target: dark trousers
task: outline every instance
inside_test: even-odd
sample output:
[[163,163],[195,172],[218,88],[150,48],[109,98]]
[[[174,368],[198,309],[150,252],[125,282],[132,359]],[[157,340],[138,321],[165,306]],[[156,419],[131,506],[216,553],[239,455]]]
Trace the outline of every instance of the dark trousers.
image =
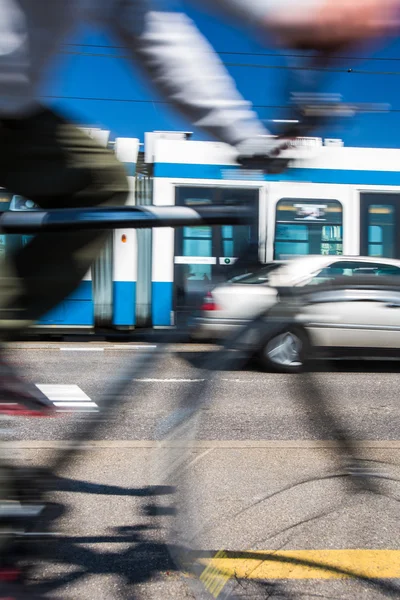
[[[128,183],[124,167],[116,159],[114,153],[100,146],[75,126],[47,109],[31,117],[20,120],[0,120],[0,185],[9,191],[32,200],[42,208],[65,208],[125,205],[128,195]],[[39,234],[28,244],[11,256],[4,257],[0,263],[0,327],[2,338],[9,332],[25,328],[58,304],[76,288],[96,258],[109,234],[103,231]]]

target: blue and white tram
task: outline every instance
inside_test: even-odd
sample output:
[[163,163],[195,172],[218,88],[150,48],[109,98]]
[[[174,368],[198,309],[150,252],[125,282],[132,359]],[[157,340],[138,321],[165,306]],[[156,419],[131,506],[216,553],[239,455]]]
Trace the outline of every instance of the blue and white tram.
[[[146,134],[144,152],[140,152],[138,139],[118,138],[113,144],[115,152],[126,166],[131,186],[129,203],[194,206],[198,204],[244,203],[254,205],[256,218],[252,225],[211,227],[201,226],[147,231],[119,230],[114,233],[103,253],[74,294],[37,325],[54,331],[81,328],[92,330],[99,326],[130,330],[139,326],[172,327],[180,306],[201,295],[221,278],[226,277],[244,242],[250,240],[257,246],[262,262],[307,254],[337,254],[400,257],[400,149],[346,148],[337,140],[304,138],[291,151],[299,157],[286,174],[281,175],[247,174],[236,167],[234,152],[224,144],[189,140],[189,134],[174,132],[154,132]],[[5,189],[0,195],[4,209],[33,209],[24,199],[14,198]],[[19,236],[0,236],[0,253],[5,253],[10,244],[26,243],[26,239]],[[106,143],[110,144],[107,132],[95,131]]]
[[171,324],[182,293],[199,292],[223,276],[224,269],[235,260],[243,236],[258,241],[260,260],[267,261],[309,254],[336,254],[382,256],[400,258],[400,149],[353,148],[344,147],[339,140],[324,140],[317,138],[304,138],[291,151],[299,157],[287,173],[274,176],[263,175],[247,177],[235,165],[232,149],[217,143],[167,139],[163,137],[153,142],[154,172],[154,204],[193,204],[231,201],[253,203],[258,213],[258,222],[251,228],[230,227],[210,228],[205,227],[185,228],[180,232],[162,230],[153,232],[152,303],[152,319],[154,327]]

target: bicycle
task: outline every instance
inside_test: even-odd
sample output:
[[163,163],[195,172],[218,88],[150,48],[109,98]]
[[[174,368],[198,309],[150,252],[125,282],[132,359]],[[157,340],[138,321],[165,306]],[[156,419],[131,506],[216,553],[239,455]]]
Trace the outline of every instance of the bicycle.
[[[213,507],[213,499],[223,493],[224,486],[216,484],[217,493],[207,489],[213,479],[196,467],[204,458],[213,446],[212,442],[203,445],[197,434],[207,413],[215,399],[213,389],[217,386],[219,374],[238,370],[265,345],[267,340],[293,326],[298,328],[307,324],[307,320],[299,321],[298,317],[302,307],[308,304],[337,301],[343,291],[370,290],[372,299],[375,291],[399,289],[397,282],[389,279],[376,284],[369,277],[350,284],[344,277],[313,289],[280,289],[280,299],[276,306],[260,315],[228,340],[220,350],[207,357],[197,375],[196,392],[192,389],[180,398],[177,409],[159,429],[163,443],[162,450],[157,457],[159,482],[173,484],[178,491],[176,517],[169,534],[170,551],[179,569],[194,574],[195,578],[191,583],[195,598],[263,598],[268,597],[293,598],[298,597],[285,590],[285,585],[275,581],[252,582],[252,573],[264,565],[279,563],[294,567],[314,568],[322,574],[330,571],[339,577],[353,577],[374,589],[374,593],[396,598],[400,591],[400,587],[385,579],[371,579],[362,575],[362,570],[334,566],[296,557],[296,551],[286,554],[284,549],[290,540],[290,535],[299,525],[309,525],[334,513],[339,507],[335,504],[325,511],[316,511],[302,522],[276,528],[261,543],[269,542],[272,550],[259,552],[254,542],[243,550],[236,551],[229,548],[230,528],[237,530],[248,515],[259,510],[266,520],[269,508],[268,502],[273,502],[297,489],[320,481],[326,484],[343,482],[344,504],[365,494],[390,498],[398,504],[400,496],[391,489],[391,484],[400,482],[400,473],[395,477],[384,471],[393,463],[368,458],[359,446],[352,433],[330,407],[329,396],[313,374],[313,361],[318,357],[310,342],[304,345],[302,358],[305,364],[302,374],[292,375],[291,395],[305,413],[311,433],[318,439],[332,440],[329,452],[337,457],[338,467],[319,477],[313,474],[288,485],[280,486],[253,502],[242,500],[240,507],[226,512]],[[238,558],[248,562],[247,572],[235,575],[228,563]],[[214,551],[204,551],[215,540],[226,540]],[[231,495],[241,496],[231,484]]]
[[[179,570],[189,572],[195,576],[193,580],[189,578],[191,588],[196,597],[235,598],[241,583],[239,577],[233,590],[230,579],[214,562],[225,558],[224,550],[216,556],[201,549],[195,548],[188,548],[188,534],[193,534],[192,527],[187,525],[187,517],[195,514],[198,502],[189,496],[198,490],[188,478],[187,466],[191,461],[198,422],[209,401],[209,386],[212,381],[209,372],[216,373],[227,366],[227,357],[237,367],[256,353],[260,343],[278,327],[296,320],[304,298],[281,289],[281,302],[267,315],[261,314],[225,344],[222,350],[202,365],[208,374],[198,382],[198,394],[183,395],[178,408],[160,428],[161,452],[156,452],[156,465],[163,474],[153,489],[154,497],[159,493],[172,494],[171,486],[178,484],[180,508],[177,512],[177,527],[173,527],[168,534],[169,551]],[[46,471],[38,474],[20,473],[12,468],[6,469],[4,480],[15,490],[7,494],[7,499],[33,498],[38,510],[33,515],[26,511],[15,518],[23,520],[22,529],[5,511],[2,521],[13,530],[6,532],[5,542],[10,549],[10,542],[39,538],[38,530],[45,537],[52,533],[46,512],[46,491],[52,488],[52,478],[66,466],[86,442],[91,439],[100,423],[109,422],[127,385],[134,379],[155,371],[156,360],[164,355],[164,347],[149,348],[116,380],[99,405],[99,414],[84,421],[71,443],[57,455]],[[111,229],[118,226],[147,227],[192,225],[198,223],[213,225],[220,224],[243,224],[250,215],[245,209],[238,207],[206,207],[193,209],[172,207],[133,207],[117,209],[38,211],[28,217],[25,213],[5,213],[0,216],[0,226],[4,232],[32,233],[37,230],[58,231],[73,227],[98,228],[100,220],[103,228]],[[314,80],[308,83],[307,91],[293,97],[293,109],[298,124],[282,134],[282,145],[289,138],[294,138],[313,130],[325,118],[335,118],[349,112],[337,99],[322,103],[311,94],[321,83]],[[313,384],[309,373],[297,379],[303,393],[312,390],[314,410],[318,410],[321,421],[329,421],[339,447],[346,459],[346,477],[363,489],[370,484],[370,474],[362,461],[357,460],[350,436],[339,427]],[[290,159],[268,155],[258,163],[250,160],[241,166],[255,169],[260,168],[269,172],[278,172],[287,168]],[[16,546],[12,563],[19,564],[28,545]],[[1,593],[16,599],[20,594],[7,583]],[[33,598],[28,587],[22,582],[21,598]],[[317,57],[317,68],[326,65],[326,57]],[[271,591],[261,583],[256,592]],[[163,511],[155,502],[159,518],[163,519]],[[284,593],[279,585],[272,590]],[[305,351],[307,358],[311,351],[308,347]],[[299,86],[290,84],[292,90]],[[254,587],[250,593],[255,597]]]

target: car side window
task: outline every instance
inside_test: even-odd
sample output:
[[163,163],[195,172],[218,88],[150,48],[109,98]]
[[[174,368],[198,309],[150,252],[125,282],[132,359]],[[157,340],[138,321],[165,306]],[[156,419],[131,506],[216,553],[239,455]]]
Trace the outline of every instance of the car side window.
[[314,275],[309,283],[313,285],[317,285],[335,278],[343,276],[347,274],[345,271],[348,271],[348,269],[344,269],[340,263],[336,263],[322,269]]
[[382,276],[387,277],[400,276],[400,268],[393,265],[378,263],[373,263],[353,261],[339,261],[328,266],[323,269],[313,277],[312,283],[316,284],[339,277],[350,276]]
[[389,277],[396,277],[400,276],[400,268],[391,265],[383,264],[381,265],[376,265],[378,266],[378,270],[377,275],[379,275]]

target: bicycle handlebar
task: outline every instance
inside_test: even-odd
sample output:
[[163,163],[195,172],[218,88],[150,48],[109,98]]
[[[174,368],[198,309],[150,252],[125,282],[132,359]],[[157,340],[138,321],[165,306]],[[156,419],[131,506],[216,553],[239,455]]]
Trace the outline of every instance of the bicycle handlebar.
[[223,206],[199,206],[195,208],[175,206],[134,206],[106,208],[61,209],[30,211],[9,211],[0,213],[0,233],[6,233],[33,234],[39,232],[56,232],[80,230],[97,230],[127,228],[138,229],[160,227],[172,227],[206,225],[241,225],[251,222],[254,218],[254,211],[248,207],[227,205]]

